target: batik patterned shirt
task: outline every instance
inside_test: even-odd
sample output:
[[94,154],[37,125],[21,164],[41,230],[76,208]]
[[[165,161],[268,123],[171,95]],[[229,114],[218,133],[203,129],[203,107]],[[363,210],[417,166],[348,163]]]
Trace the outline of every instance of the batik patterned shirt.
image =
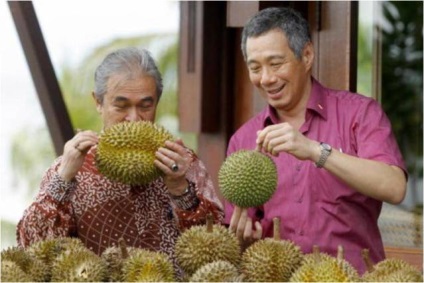
[[127,245],[166,253],[175,261],[173,250],[174,244],[182,231],[194,225],[200,225],[205,223],[206,215],[212,213],[217,224],[223,221],[223,207],[203,163],[192,153],[192,163],[186,175],[189,186],[188,192],[181,197],[174,197],[169,194],[162,177],[144,186],[132,186],[112,181],[99,173],[95,163],[96,147],[88,152],[83,165],[72,182],[64,182],[57,173],[63,157],[59,157],[47,171],[41,182],[40,190],[34,202],[25,210],[24,214],[17,227],[17,237],[18,245],[25,247],[37,241],[49,238],[63,236],[71,236],[80,238],[87,248],[100,255],[106,248],[117,244],[121,237],[126,241]]

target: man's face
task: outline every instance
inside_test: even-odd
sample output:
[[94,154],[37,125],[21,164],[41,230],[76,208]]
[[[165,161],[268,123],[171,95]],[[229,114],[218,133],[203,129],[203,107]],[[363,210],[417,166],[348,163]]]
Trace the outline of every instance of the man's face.
[[307,98],[309,94],[309,90],[306,86],[308,85],[307,81],[310,80],[310,72],[313,59],[313,49],[310,44],[305,47],[300,59],[296,58],[294,53],[289,47],[285,34],[279,30],[274,29],[260,36],[248,38],[246,44],[247,64],[250,80],[270,105],[274,107],[277,111],[289,112],[293,110],[298,109],[301,104],[302,98]]
[[131,79],[127,79],[120,75],[110,76],[107,85],[108,92],[104,95],[103,104],[96,100],[97,111],[101,114],[103,123],[105,129],[115,124],[128,121],[135,121],[146,120],[154,122],[158,100],[155,81],[151,76],[141,75]]

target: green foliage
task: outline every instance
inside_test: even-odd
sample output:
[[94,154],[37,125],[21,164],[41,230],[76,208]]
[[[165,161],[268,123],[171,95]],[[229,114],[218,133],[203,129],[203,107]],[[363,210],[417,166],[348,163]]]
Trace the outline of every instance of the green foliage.
[[387,1],[382,4],[384,17],[386,20],[386,25],[382,25],[383,40],[382,51],[382,69],[383,83],[382,87],[383,99],[382,104],[391,121],[396,137],[407,163],[408,169],[411,173],[422,175],[423,135],[423,79],[423,36],[422,32],[423,26],[423,1],[408,2],[394,1]]

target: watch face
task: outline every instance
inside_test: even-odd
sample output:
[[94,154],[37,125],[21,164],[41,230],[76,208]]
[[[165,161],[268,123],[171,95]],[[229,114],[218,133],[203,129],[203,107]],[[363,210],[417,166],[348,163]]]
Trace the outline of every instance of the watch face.
[[325,143],[321,143],[321,145],[324,150],[331,151],[332,147],[331,149],[331,146]]

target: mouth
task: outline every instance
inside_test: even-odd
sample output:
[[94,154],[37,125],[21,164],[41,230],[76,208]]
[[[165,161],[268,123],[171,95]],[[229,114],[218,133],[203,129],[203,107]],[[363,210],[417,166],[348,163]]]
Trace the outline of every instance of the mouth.
[[276,99],[281,97],[282,95],[282,90],[284,89],[285,85],[283,85],[277,88],[269,89],[267,89],[266,92],[268,96],[269,97],[273,99]]

